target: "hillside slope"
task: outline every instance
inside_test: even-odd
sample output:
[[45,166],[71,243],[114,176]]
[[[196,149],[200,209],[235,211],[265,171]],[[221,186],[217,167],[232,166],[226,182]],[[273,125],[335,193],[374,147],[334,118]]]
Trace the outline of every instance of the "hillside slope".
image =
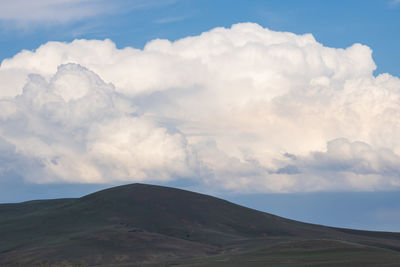
[[30,266],[43,262],[70,265],[77,263],[86,263],[90,266],[121,266],[171,264],[178,265],[197,265],[201,264],[205,266],[237,263],[243,260],[256,266],[258,258],[260,263],[281,263],[294,258],[293,263],[307,263],[308,253],[323,257],[315,263],[327,263],[339,257],[343,260],[350,255],[351,260],[362,263],[365,257],[374,255],[368,263],[379,263],[394,264],[400,261],[400,234],[351,230],[327,227],[298,222],[247,208],[210,196],[172,188],[141,184],[133,184],[106,189],[77,199],[66,199],[33,201],[16,204],[0,204],[0,266]]

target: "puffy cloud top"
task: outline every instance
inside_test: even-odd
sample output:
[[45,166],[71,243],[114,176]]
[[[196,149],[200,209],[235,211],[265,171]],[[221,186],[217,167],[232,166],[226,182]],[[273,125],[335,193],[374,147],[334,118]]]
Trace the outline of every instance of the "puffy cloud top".
[[173,42],[157,39],[148,43],[143,50],[132,48],[117,49],[111,40],[76,40],[70,43],[48,42],[34,51],[24,51],[2,62],[0,68],[0,137],[15,148],[14,158],[18,155],[38,163],[28,173],[22,169],[19,175],[30,181],[43,182],[59,182],[168,181],[184,179],[194,184],[216,190],[280,192],[328,190],[386,190],[400,187],[399,171],[400,135],[400,80],[387,73],[374,77],[375,65],[370,48],[357,43],[345,49],[329,48],[317,42],[311,34],[297,35],[292,33],[271,31],[256,24],[246,23],[234,25],[229,29],[217,28],[197,36],[189,37]]

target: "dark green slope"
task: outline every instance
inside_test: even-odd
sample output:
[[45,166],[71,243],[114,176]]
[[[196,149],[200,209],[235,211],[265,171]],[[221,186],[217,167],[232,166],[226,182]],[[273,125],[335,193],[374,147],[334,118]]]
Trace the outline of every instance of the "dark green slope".
[[[77,199],[67,199],[34,201],[17,204],[0,205],[0,266],[24,265],[30,266],[43,261],[58,263],[86,262],[91,266],[125,266],[166,263],[183,264],[199,264],[203,259],[205,264],[214,264],[212,259],[221,260],[217,257],[227,257],[224,262],[252,259],[261,253],[270,260],[276,248],[285,244],[291,244],[295,251],[302,255],[309,249],[304,247],[304,242],[308,242],[308,246],[319,248],[326,241],[333,242],[340,251],[357,251],[358,257],[364,252],[369,255],[376,253],[384,256],[391,262],[398,259],[400,248],[400,234],[361,231],[333,228],[303,223],[246,208],[217,198],[178,189],[141,184],[132,184],[108,189]],[[278,251],[286,251],[284,247]],[[189,259],[197,259],[194,263]],[[276,260],[281,261],[285,256]],[[357,248],[352,250],[348,246]],[[325,252],[331,255],[335,253]]]

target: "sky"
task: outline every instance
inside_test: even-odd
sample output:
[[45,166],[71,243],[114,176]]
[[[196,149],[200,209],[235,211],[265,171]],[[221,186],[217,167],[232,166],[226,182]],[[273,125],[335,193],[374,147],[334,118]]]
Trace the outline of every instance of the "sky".
[[400,153],[400,72],[397,64],[400,60],[400,34],[400,1],[318,1],[314,0],[256,1],[162,0],[158,1],[50,0],[35,1],[17,0],[11,2],[0,0],[0,202],[5,203],[47,198],[76,197],[114,185],[138,182],[172,186],[218,196],[240,204],[293,219],[334,226],[374,230],[400,231]]

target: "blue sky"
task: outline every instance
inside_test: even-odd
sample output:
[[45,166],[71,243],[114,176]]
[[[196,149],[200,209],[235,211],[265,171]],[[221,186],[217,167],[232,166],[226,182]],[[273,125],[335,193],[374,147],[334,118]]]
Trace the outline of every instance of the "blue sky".
[[[21,113],[1,117],[0,146],[0,202],[11,202],[42,198],[75,197],[113,185],[131,182],[148,182],[179,187],[220,196],[237,203],[287,217],[315,223],[354,228],[400,231],[399,182],[397,128],[397,95],[400,55],[400,1],[323,1],[312,0],[230,1],[187,0],[131,1],[76,0],[71,2],[42,0],[34,4],[24,0],[0,1],[0,54],[0,60],[4,60],[0,70],[0,79],[4,79],[1,110],[10,111],[9,107],[16,107]],[[262,80],[257,69],[241,59],[271,48],[261,42],[252,50],[234,50],[230,52],[235,64],[225,59],[209,63],[208,67],[218,72],[218,66],[229,67],[216,78],[198,65],[180,58],[193,53],[192,48],[215,51],[228,41],[247,31],[252,31],[252,38],[263,34],[268,38],[285,39],[287,43],[277,49],[287,49],[289,62],[302,47],[301,42],[308,42],[323,57],[331,53],[327,47],[335,48],[337,66],[320,73],[311,66],[299,67],[295,61],[288,71],[285,65],[270,66],[274,74],[288,73],[289,78]],[[53,98],[54,94],[44,97],[35,88],[45,91],[53,90],[66,101],[84,99],[77,106],[96,106],[93,110],[69,106],[67,111],[74,115],[58,115],[58,110],[49,104],[39,111],[29,109],[31,104]],[[153,39],[184,40],[162,57],[143,51],[119,50],[128,47],[141,49]],[[122,150],[119,139],[138,135],[148,141],[129,140],[143,153]],[[312,93],[311,98],[298,81],[310,77],[311,85],[324,93]],[[219,38],[227,38],[219,46],[212,30],[217,27],[227,28]],[[110,39],[113,43],[70,43],[76,39],[99,40]],[[165,43],[154,41],[149,50],[164,53]],[[26,82],[28,72],[40,75],[29,79],[22,97],[17,97],[23,90],[17,86]],[[98,107],[90,99],[97,97],[99,89],[106,98]],[[339,48],[346,49],[357,42],[372,49],[372,60],[367,47],[357,46],[343,54]],[[271,115],[281,132],[263,124]],[[227,76],[231,72],[240,77],[242,68],[249,75],[242,81]],[[270,95],[266,96],[260,92],[266,82],[273,84]],[[291,43],[291,37],[278,35],[280,31],[295,33],[296,44]],[[208,118],[216,113],[215,117],[227,122],[225,127]],[[44,44],[42,52],[21,55],[22,50],[34,51]],[[333,79],[327,81],[318,75],[331,72]],[[157,154],[148,153],[148,146],[161,149]],[[269,54],[259,54],[259,59],[274,60]],[[50,41],[65,42],[65,46],[46,44]],[[131,175],[128,180],[117,168],[121,168]],[[77,165],[70,157],[78,157],[79,169],[70,168]],[[174,69],[166,76],[157,70]],[[301,36],[310,32],[317,41]],[[55,67],[72,62],[80,65],[65,65],[56,71]],[[231,26],[243,22],[257,23],[251,25]],[[337,94],[331,92],[332,87],[345,93]],[[209,32],[195,40],[187,38]],[[230,95],[222,87],[233,87]],[[241,89],[254,86],[247,94]],[[324,116],[314,115],[310,110],[316,110]],[[186,72],[192,68],[198,77]],[[292,87],[301,91],[287,93]],[[196,104],[197,99],[210,105]],[[207,60],[208,56],[199,56],[200,60]],[[270,36],[263,28],[273,31]],[[171,162],[183,163],[172,167]],[[205,84],[199,77],[209,79]],[[376,78],[381,73],[391,74]],[[234,108],[221,111],[220,107]],[[320,126],[326,120],[332,123]],[[234,112],[235,120],[228,116]],[[253,84],[245,82],[254,78]],[[132,75],[134,80],[124,79]],[[216,101],[208,101],[215,95]],[[256,105],[258,110],[248,107]],[[78,88],[86,88],[84,93]]]

